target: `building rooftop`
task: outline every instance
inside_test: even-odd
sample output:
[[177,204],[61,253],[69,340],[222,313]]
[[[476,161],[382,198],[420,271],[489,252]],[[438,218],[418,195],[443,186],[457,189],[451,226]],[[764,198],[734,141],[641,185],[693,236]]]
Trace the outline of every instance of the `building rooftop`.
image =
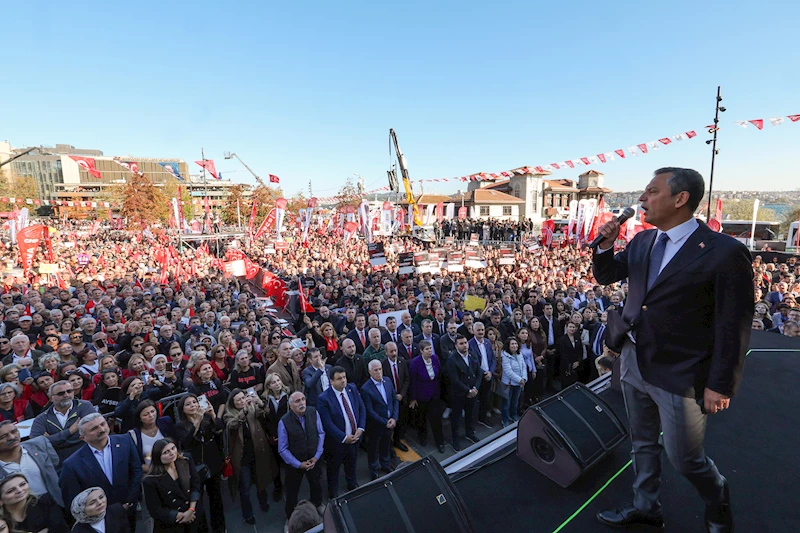
[[464,199],[475,204],[525,204],[524,200],[499,191],[487,188],[480,188],[466,193]]

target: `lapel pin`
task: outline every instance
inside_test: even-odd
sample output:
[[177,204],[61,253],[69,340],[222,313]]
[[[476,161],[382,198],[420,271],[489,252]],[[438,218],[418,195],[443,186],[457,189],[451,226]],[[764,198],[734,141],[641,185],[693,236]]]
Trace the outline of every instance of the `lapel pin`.
[[119,448],[120,446],[120,444],[116,444],[116,447]]
[[701,243],[700,241],[699,246],[702,249],[704,249],[705,245],[702,241]]

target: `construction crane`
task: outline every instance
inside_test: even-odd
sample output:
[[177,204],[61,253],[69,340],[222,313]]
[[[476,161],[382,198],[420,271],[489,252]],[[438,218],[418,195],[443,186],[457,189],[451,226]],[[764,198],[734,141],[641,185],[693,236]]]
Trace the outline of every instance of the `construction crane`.
[[[390,128],[390,136],[394,145],[399,165],[409,207],[413,213],[414,221],[417,226],[422,226],[423,224],[416,201],[413,195],[405,159],[399,146],[398,140],[395,131]],[[390,183],[391,181],[391,174],[390,176]]]
[[229,160],[235,158],[252,174],[259,185],[266,187],[266,185],[263,181],[248,165],[243,162],[239,156],[236,153],[226,152],[224,154],[224,159]]
[[21,152],[17,153],[5,161],[1,162],[0,163],[0,167],[10,163],[15,160],[22,157],[35,150],[39,148],[40,147],[31,147]]

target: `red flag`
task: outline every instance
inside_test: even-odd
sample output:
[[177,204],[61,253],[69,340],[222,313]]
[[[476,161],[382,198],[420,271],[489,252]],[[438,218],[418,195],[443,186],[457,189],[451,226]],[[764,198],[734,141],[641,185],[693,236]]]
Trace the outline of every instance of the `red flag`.
[[551,219],[547,219],[542,224],[541,231],[542,239],[541,237],[542,245],[549,248],[552,244],[552,240],[555,227],[555,221]]
[[686,132],[687,137],[690,139],[696,136],[696,132],[694,130]]
[[557,170],[561,169],[560,168],[559,164],[555,163],[551,163],[551,166]]
[[620,158],[624,159],[625,157],[625,153],[623,149],[617,149],[619,150],[615,150],[615,152]]
[[637,144],[638,148],[644,153],[648,153],[648,149],[646,144]]
[[267,216],[259,227],[254,236],[252,240],[256,241],[269,229],[274,226],[276,216],[276,212],[275,208],[270,210]]
[[672,142],[671,139],[667,138],[661,138],[663,139],[659,139],[659,143],[660,142],[665,145],[667,145],[671,143]]
[[299,298],[301,310],[305,313],[313,313],[315,310],[309,302],[304,289],[299,290]]
[[570,160],[565,161],[565,162],[570,168],[574,168],[574,163]]
[[754,125],[757,129],[762,130],[763,128],[763,123],[764,123],[763,119],[756,119],[747,121]]
[[800,121],[800,114],[794,114],[796,115],[791,115],[787,116],[792,122],[796,122]]
[[461,221],[462,220],[466,219],[467,215],[467,207],[463,206],[459,208],[458,213],[458,217]]
[[443,219],[444,215],[444,202],[439,202],[436,204],[435,211],[436,217],[438,222],[441,223]]
[[269,174],[269,179],[270,183],[280,183],[280,179],[279,177],[275,175]]
[[584,164],[585,165],[589,166],[590,164],[590,162],[588,158],[584,157],[582,157],[581,160]]
[[95,159],[93,158],[77,156],[72,156],[71,154],[70,158],[74,160],[78,165],[86,170],[89,174],[98,179],[101,179],[102,177],[101,173],[95,167]]
[[597,154],[598,159],[603,163],[606,163],[606,156],[603,154]]
[[214,161],[210,159],[204,159],[206,160],[195,161],[195,163],[209,172],[215,179],[219,179],[218,174],[215,167]]

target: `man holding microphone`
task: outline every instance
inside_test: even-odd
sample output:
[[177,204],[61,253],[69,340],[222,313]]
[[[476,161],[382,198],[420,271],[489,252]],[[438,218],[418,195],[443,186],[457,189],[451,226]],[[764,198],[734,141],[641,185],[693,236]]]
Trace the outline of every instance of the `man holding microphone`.
[[[629,420],[635,478],[633,503],[620,508],[597,512],[599,521],[614,528],[641,525],[664,527],[659,497],[662,448],[676,470],[690,481],[705,503],[706,532],[731,533],[734,527],[729,484],[703,449],[707,415],[727,409],[740,384],[750,336],[754,293],[750,254],[744,245],[729,236],[714,232],[693,216],[704,194],[704,178],[693,169],[659,168],[639,199],[648,222],[657,228],[638,233],[623,251],[615,254],[612,247],[620,232],[620,221],[613,219],[598,230],[603,239],[594,252],[593,267],[596,280],[604,286],[627,278],[630,290],[622,314],[609,315],[606,337],[608,346],[621,350],[621,381]],[[663,430],[663,445],[658,439]]]

